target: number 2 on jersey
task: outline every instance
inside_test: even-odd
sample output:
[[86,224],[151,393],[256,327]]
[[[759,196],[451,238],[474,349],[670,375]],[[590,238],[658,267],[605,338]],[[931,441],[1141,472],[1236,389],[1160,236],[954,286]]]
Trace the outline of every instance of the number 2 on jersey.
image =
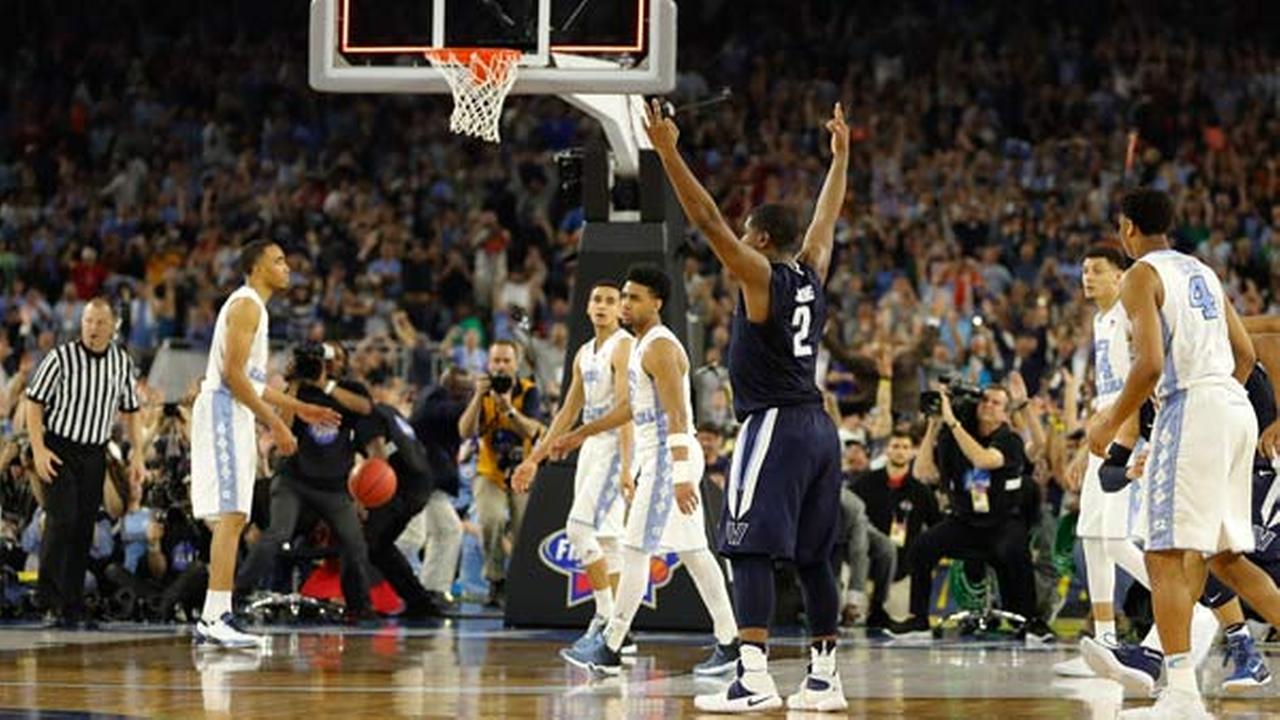
[[1202,275],[1198,274],[1191,276],[1189,280],[1189,302],[1191,307],[1200,310],[1203,317],[1207,320],[1216,319],[1219,315],[1219,308],[1210,288]]
[[798,305],[793,314],[791,325],[795,330],[793,337],[793,353],[795,357],[807,357],[813,355],[813,347],[807,343],[811,324],[811,308],[807,305]]

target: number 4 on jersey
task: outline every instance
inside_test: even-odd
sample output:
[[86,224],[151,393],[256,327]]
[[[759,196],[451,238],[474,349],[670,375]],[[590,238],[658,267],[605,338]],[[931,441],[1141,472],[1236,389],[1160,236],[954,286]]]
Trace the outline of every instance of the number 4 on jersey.
[[1198,274],[1191,276],[1189,280],[1189,300],[1190,306],[1201,311],[1203,317],[1207,320],[1216,319],[1219,315],[1219,308],[1210,288],[1202,275]]

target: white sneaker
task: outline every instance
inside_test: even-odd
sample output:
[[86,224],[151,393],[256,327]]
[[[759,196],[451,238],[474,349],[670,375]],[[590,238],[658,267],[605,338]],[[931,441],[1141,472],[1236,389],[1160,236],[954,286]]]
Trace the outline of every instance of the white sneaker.
[[836,665],[834,650],[824,654],[811,647],[811,659],[807,676],[797,692],[787,698],[787,708],[791,710],[826,712],[843,712],[847,710],[848,704],[843,692],[841,681]]
[[1199,694],[1190,693],[1166,689],[1160,696],[1154,705],[1121,712],[1120,717],[1126,720],[1213,720],[1213,715],[1206,710]]
[[246,633],[239,629],[232,613],[226,612],[218,619],[212,622],[203,620],[198,621],[194,629],[193,638],[195,644],[226,648],[253,648],[260,647],[264,638],[262,636]]
[[1098,675],[1092,670],[1081,656],[1056,663],[1053,667],[1054,674],[1061,677],[1078,678],[1094,678]]
[[710,713],[749,713],[780,709],[783,705],[782,699],[778,694],[775,683],[767,672],[742,674],[724,690],[713,694],[695,696],[695,706],[697,710]]
[[735,680],[722,691],[695,697],[695,707],[700,711],[712,713],[748,713],[779,709],[784,705],[773,679],[768,673],[766,657],[761,649],[752,645],[742,645]]

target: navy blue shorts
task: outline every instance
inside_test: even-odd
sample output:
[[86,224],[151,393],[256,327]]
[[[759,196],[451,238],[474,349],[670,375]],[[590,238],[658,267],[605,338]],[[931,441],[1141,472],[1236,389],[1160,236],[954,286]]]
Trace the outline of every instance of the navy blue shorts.
[[836,427],[820,405],[803,405],[763,410],[749,416],[739,431],[725,494],[725,504],[719,529],[719,551],[726,557],[761,554],[803,565],[829,558],[838,534],[840,507],[841,468],[840,447]]

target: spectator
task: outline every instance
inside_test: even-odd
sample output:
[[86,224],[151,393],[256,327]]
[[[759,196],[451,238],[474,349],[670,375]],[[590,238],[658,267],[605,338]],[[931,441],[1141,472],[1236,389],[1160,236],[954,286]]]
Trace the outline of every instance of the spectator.
[[[914,440],[909,432],[898,430],[891,434],[886,454],[887,464],[882,468],[864,473],[853,480],[852,489],[864,503],[867,517],[872,527],[882,536],[888,539],[895,555],[895,569],[891,580],[895,582],[911,574],[909,559],[914,541],[929,527],[941,521],[942,517],[933,491],[912,475],[912,461],[915,455]],[[887,618],[883,605],[888,591],[877,585],[871,599],[868,626],[872,625],[872,620],[883,621]]]

